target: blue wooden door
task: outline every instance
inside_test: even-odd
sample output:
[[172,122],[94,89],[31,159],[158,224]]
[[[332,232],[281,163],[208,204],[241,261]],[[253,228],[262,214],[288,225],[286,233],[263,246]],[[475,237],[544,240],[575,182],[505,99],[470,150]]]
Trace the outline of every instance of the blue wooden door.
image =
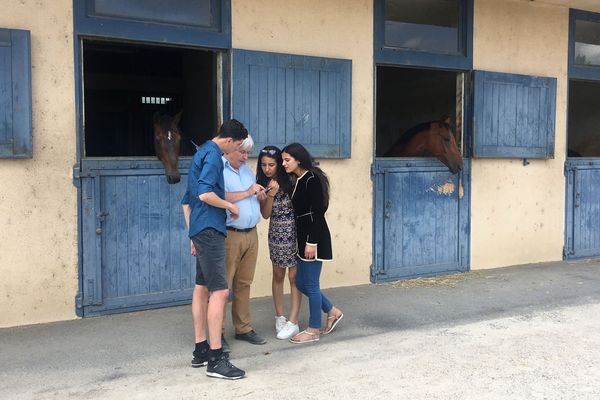
[[381,282],[402,278],[468,270],[469,240],[469,198],[470,162],[466,159],[463,171],[457,175],[452,175],[445,166],[436,160],[428,159],[398,160],[376,160],[372,170],[375,189],[374,204],[374,257],[371,275],[372,282]]
[[565,240],[564,257],[568,259],[588,258],[600,256],[600,159],[585,159],[579,158],[566,161],[565,170],[567,185]]
[[195,261],[190,254],[189,241],[180,203],[186,187],[188,162],[181,162],[182,181],[174,185],[167,184],[162,167],[158,161],[87,161],[83,162],[84,167],[81,176],[82,213],[83,275],[81,304],[84,315],[93,315],[188,303],[190,299],[195,277]]
[[233,49],[233,60],[232,115],[246,125],[253,137],[255,143],[254,150],[255,154],[266,145],[274,145],[281,148],[292,142],[299,142],[305,145],[314,157],[323,158],[349,158],[351,151],[351,79],[352,61],[348,60]]
[[512,74],[482,71],[473,71],[473,80],[473,156],[480,158],[554,158],[555,131],[554,126],[556,103],[556,78]]

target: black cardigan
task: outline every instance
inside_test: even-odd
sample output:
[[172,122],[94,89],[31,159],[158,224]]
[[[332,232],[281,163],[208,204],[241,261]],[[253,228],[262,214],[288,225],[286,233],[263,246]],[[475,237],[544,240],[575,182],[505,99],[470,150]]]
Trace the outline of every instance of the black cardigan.
[[332,253],[331,236],[324,215],[326,210],[323,203],[323,193],[321,184],[318,176],[311,171],[307,171],[302,176],[297,179],[294,190],[292,194],[292,202],[296,215],[297,224],[298,256],[302,259],[308,261],[314,261],[305,259],[304,252],[306,244],[317,244],[316,255],[316,260],[323,261],[332,260],[333,256]]

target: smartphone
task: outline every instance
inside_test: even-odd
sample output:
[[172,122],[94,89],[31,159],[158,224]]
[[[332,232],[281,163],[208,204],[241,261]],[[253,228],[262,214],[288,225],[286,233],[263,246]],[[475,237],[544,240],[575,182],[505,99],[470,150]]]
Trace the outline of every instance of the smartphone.
[[270,191],[272,188],[272,186],[269,186],[265,188],[264,191],[265,193]]

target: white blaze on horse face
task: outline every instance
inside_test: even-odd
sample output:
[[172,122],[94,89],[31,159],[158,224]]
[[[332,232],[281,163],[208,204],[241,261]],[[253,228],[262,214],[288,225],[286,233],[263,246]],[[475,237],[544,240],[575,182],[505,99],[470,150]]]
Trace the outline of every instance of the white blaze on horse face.
[[170,130],[169,129],[168,134],[167,140],[170,141],[171,141],[171,135],[172,135]]

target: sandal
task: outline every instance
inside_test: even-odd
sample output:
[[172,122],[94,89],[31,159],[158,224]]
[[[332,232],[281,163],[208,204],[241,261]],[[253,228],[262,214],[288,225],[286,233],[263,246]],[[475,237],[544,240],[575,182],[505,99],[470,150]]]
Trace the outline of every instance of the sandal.
[[323,332],[324,335],[330,334],[337,325],[342,319],[344,315],[341,311],[338,316],[333,315],[327,317],[327,326],[331,320],[333,320],[330,327],[325,329]]
[[[303,330],[303,331],[297,334],[293,337],[289,339],[290,342],[295,344],[299,344],[313,342],[319,341],[320,338],[319,333],[311,332],[307,330]],[[303,334],[309,335],[308,336],[308,338],[304,340],[296,339]]]

